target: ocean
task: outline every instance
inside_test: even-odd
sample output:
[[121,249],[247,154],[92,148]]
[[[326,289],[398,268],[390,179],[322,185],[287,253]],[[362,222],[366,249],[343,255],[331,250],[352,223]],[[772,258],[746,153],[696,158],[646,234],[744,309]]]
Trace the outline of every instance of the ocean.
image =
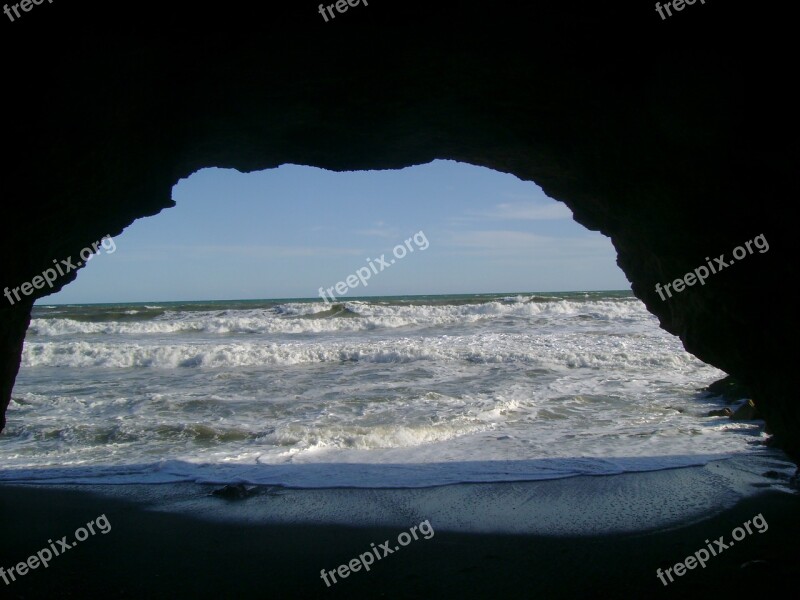
[[423,487],[462,482],[528,481],[678,468],[761,451],[765,435],[758,424],[705,415],[725,403],[697,391],[725,374],[685,352],[678,339],[660,329],[656,320],[629,291],[355,298],[334,306],[312,299],[35,306],[0,446],[0,483],[128,484],[193,482],[270,484],[297,487]]

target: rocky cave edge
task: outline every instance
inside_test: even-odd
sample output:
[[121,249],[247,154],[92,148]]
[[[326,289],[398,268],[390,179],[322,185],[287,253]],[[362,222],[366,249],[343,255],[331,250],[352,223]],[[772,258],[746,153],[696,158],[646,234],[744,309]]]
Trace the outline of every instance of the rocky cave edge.
[[[790,380],[796,302],[785,289],[794,279],[794,246],[782,205],[797,200],[797,98],[789,73],[794,72],[790,7],[710,0],[660,20],[649,2],[563,2],[498,3],[371,0],[326,23],[317,12],[318,2],[301,1],[253,8],[244,3],[211,10],[183,1],[142,10],[96,2],[43,4],[14,23],[4,23],[3,204],[1,288],[15,288],[107,234],[115,236],[134,220],[172,206],[171,189],[178,180],[210,165],[253,172],[291,162],[337,170],[394,169],[444,158],[480,165],[540,184],[549,196],[569,205],[578,222],[611,238],[634,292],[691,353],[747,384],[777,441],[796,461],[800,454],[800,412]],[[4,425],[33,299],[52,291],[46,288],[13,305],[0,297],[0,428]],[[752,255],[663,302],[654,285],[670,282],[763,233],[770,251]],[[73,280],[75,272],[57,280],[56,290]]]

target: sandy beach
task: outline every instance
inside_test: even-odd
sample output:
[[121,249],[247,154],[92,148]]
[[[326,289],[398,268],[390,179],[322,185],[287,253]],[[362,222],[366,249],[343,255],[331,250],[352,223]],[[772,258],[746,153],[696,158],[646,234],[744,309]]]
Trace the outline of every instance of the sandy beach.
[[[352,598],[583,598],[696,597],[778,591],[800,573],[800,561],[789,552],[800,531],[800,497],[785,484],[788,464],[770,457],[747,457],[697,467],[599,477],[576,477],[553,481],[456,485],[413,489],[320,489],[254,488],[245,499],[227,500],[210,493],[219,486],[197,484],[102,486],[4,486],[0,488],[0,566],[9,569],[65,534],[72,541],[75,530],[103,514],[112,528],[105,534],[99,531],[50,561],[7,585],[0,582],[0,596],[11,598],[217,598],[221,597]],[[655,570],[669,568],[722,536],[727,546],[733,530],[758,514],[769,525],[761,534],[754,529],[740,541],[664,586]],[[327,587],[320,570],[332,571],[387,541],[391,554]],[[398,536],[426,519],[435,534],[408,540],[402,549],[396,543]],[[761,476],[771,466],[776,468],[772,476]]]

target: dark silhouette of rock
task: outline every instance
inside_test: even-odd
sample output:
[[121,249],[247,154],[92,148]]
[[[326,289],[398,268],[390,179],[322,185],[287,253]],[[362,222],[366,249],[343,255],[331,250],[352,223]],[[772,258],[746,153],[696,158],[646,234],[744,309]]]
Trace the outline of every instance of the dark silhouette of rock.
[[[648,2],[584,2],[578,6],[556,0],[497,5],[467,0],[379,2],[328,24],[305,2],[238,3],[235,9],[208,8],[181,0],[160,4],[157,10],[126,10],[122,19],[111,14],[107,3],[55,3],[3,28],[2,195],[0,290],[16,288],[105,235],[116,236],[133,221],[172,206],[171,186],[199,169],[214,166],[253,171],[293,162],[337,170],[400,168],[442,157],[481,165],[539,183],[548,195],[569,205],[577,221],[610,237],[635,294],[690,353],[730,374],[748,388],[779,442],[794,458],[800,457],[800,409],[791,375],[795,364],[796,299],[784,289],[792,279],[797,231],[784,206],[799,195],[796,92],[794,81],[795,25],[792,5],[773,4],[766,11],[737,0],[718,2],[662,20]],[[31,300],[59,289],[77,276],[74,270],[13,306],[0,297],[0,426],[17,371]],[[770,251],[755,252],[662,301],[654,286],[675,280],[762,234]],[[762,33],[754,44],[742,31]]]
[[730,418],[733,420],[753,420],[762,419],[753,401],[749,400],[734,411]]
[[706,392],[710,396],[717,397],[721,397],[729,404],[737,401],[750,398],[754,395],[734,377],[730,375],[714,382],[702,390]]
[[221,488],[212,491],[211,494],[218,497],[228,500],[241,500],[249,497],[255,494],[256,490],[256,486],[247,486],[243,484],[228,484]]
[[729,417],[733,415],[733,411],[728,407],[722,409],[716,410],[712,410],[707,413],[707,416],[712,417]]

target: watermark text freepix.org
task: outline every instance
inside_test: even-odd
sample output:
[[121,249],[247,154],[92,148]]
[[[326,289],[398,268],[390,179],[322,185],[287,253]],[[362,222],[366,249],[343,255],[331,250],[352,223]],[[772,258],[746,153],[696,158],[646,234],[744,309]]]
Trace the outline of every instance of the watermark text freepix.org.
[[672,571],[677,576],[683,576],[687,570],[692,570],[699,564],[705,569],[706,563],[712,556],[716,556],[739,541],[743,540],[748,534],[752,534],[751,523],[760,534],[768,531],[768,524],[761,513],[747,521],[741,526],[735,527],[731,533],[733,540],[726,544],[722,535],[712,543],[706,538],[707,549],[702,548],[682,561],[677,563],[672,567],[666,569],[662,572],[661,568],[657,569],[657,576],[665,586],[669,585],[664,576],[668,578],[670,582],[674,582]]
[[368,0],[339,0],[332,4],[326,6],[322,4],[319,5],[319,11],[326,23],[329,22],[328,16],[329,14],[331,19],[335,19],[334,7],[338,13],[343,14],[351,7],[355,7],[359,5],[359,3],[363,1],[363,6],[368,6]]
[[82,249],[79,254],[81,259],[75,265],[71,257],[59,261],[53,259],[54,267],[49,268],[33,278],[31,282],[26,282],[15,288],[10,289],[6,287],[3,293],[12,306],[16,301],[21,301],[20,292],[26,296],[30,296],[35,289],[42,289],[46,283],[51,288],[58,277],[66,274],[83,266],[91,260],[101,247],[109,254],[113,254],[116,250],[115,242],[110,235],[106,235],[100,240],[95,242],[89,247]]
[[726,262],[724,252],[712,262],[709,257],[705,257],[708,267],[703,265],[687,273],[683,277],[666,284],[662,287],[660,283],[656,283],[655,290],[663,301],[667,301],[663,293],[665,291],[668,297],[672,297],[670,286],[677,293],[682,292],[686,286],[692,286],[699,281],[701,285],[705,285],[705,281],[711,274],[715,274],[723,269],[733,265],[736,260],[741,260],[753,253],[752,244],[763,254],[769,250],[769,245],[763,233],[746,242],[743,246],[737,246],[733,251],[733,258]]
[[412,540],[418,540],[417,529],[426,540],[433,538],[435,533],[429,521],[425,520],[418,525],[412,526],[409,531],[398,534],[397,543],[392,549],[389,539],[376,547],[375,543],[371,543],[371,549],[337,568],[329,571],[321,570],[321,578],[328,587],[332,586],[327,577],[332,578],[333,584],[337,583],[336,574],[343,579],[363,568],[368,571],[375,560],[379,560],[410,544]]
[[[409,252],[413,253],[415,249],[411,244],[412,240],[418,249],[424,252],[429,246],[429,242],[423,231],[422,230],[405,240],[404,244],[399,244],[392,249],[395,258],[387,261],[384,254],[374,261],[367,257],[368,267],[362,267],[356,270],[355,274],[350,275],[327,289],[319,288],[319,296],[327,303],[337,300],[334,292],[340,296],[348,293],[349,289],[356,288],[359,284],[368,287],[367,282],[372,276],[392,266],[396,261],[405,257]],[[330,299],[326,296],[326,292]]]
[[40,550],[35,554],[30,556],[27,560],[7,569],[0,567],[0,579],[1,577],[7,586],[16,581],[17,576],[24,576],[30,570],[34,570],[41,566],[48,567],[51,560],[74,547],[80,542],[84,541],[91,535],[96,535],[95,524],[103,535],[111,531],[111,524],[104,513],[94,520],[87,523],[85,527],[80,527],[74,532],[75,542],[69,543],[66,535],[54,543],[52,539],[48,539],[49,546]]
[[[694,5],[697,0],[672,0],[667,2],[662,6],[660,2],[656,2],[655,8],[662,20],[666,20],[667,17],[671,17],[672,13],[670,7],[678,12],[682,11],[687,5]],[[705,5],[706,0],[700,0],[701,4]],[[664,14],[664,10],[667,12],[666,17]]]
[[[13,23],[16,19],[12,15],[12,10],[17,19],[21,17],[19,10],[21,8],[25,12],[29,12],[33,7],[33,5],[41,5],[45,0],[23,0],[15,5],[14,3],[9,9],[8,3],[4,5],[3,11]],[[48,3],[52,4],[53,0],[48,0]]]

